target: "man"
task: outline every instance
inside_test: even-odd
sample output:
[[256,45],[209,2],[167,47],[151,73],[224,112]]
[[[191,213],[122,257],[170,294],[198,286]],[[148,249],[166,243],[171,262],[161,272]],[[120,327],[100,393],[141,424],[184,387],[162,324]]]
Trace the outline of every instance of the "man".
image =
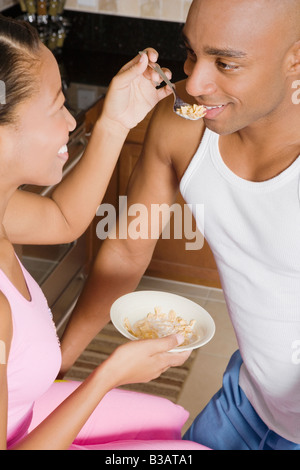
[[[196,420],[186,436],[214,449],[300,449],[300,367],[295,357],[295,349],[300,339],[300,211],[299,190],[300,168],[300,109],[294,97],[300,75],[300,2],[296,0],[193,0],[184,31],[187,58],[184,67],[188,79],[176,87],[182,99],[208,107],[205,119],[195,122],[185,121],[172,112],[172,98],[168,98],[159,105],[152,120],[141,157],[131,179],[128,194],[128,205],[138,202],[150,208],[151,204],[173,203],[179,186],[187,204],[205,204],[205,234],[216,259],[228,307],[239,345],[239,351],[234,354],[224,375],[223,387]],[[101,249],[87,285],[62,344],[64,360],[63,371],[71,365],[77,355],[108,320],[110,304],[119,296],[135,289],[151,258],[155,240],[126,240],[107,240]]]

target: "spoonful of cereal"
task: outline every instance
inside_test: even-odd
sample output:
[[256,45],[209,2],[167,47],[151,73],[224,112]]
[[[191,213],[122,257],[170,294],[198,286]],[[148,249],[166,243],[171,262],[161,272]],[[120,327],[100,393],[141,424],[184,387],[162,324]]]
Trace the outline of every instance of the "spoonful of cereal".
[[[174,103],[173,110],[176,114],[185,119],[192,120],[198,120],[204,117],[207,111],[205,107],[201,105],[194,104],[192,105],[183,101],[176,93],[175,85],[171,83],[171,82],[158,64],[149,63],[149,66],[158,73],[165,83],[169,86],[172,91],[174,95]],[[146,52],[139,52],[140,55]]]

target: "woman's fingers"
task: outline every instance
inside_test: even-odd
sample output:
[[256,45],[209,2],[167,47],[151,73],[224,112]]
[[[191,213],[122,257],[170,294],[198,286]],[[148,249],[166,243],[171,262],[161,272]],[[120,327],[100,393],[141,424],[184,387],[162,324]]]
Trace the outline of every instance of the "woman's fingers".
[[152,340],[149,340],[149,344],[152,348],[153,354],[156,354],[162,352],[167,352],[175,348],[184,342],[184,338],[182,335],[178,334],[173,334],[175,335],[171,335],[161,338],[157,339],[153,342]]
[[189,357],[191,351],[175,352],[168,352],[175,349],[178,345],[182,343],[182,337],[179,335],[174,335],[163,338],[133,341],[125,344],[116,349],[112,355],[107,361],[107,367],[111,367],[111,373],[108,375],[113,378],[113,386],[118,386],[127,383],[147,382],[157,377],[170,367],[175,367],[183,364]]
[[[157,86],[159,86],[163,81],[163,80],[159,74],[149,66],[145,73],[145,76],[151,80]],[[156,62],[157,64],[158,54],[155,50],[151,48],[148,48],[143,51],[139,51],[139,55],[144,56],[142,55],[147,55],[149,62],[150,65],[155,65]],[[171,80],[172,76],[172,75],[171,71],[167,68],[162,68],[163,71],[166,75],[169,80]]]
[[183,364],[187,360],[191,353],[191,351],[181,351],[175,352],[176,347],[183,343],[184,339],[182,335],[178,334],[176,335],[172,335],[162,338],[154,340],[149,340],[149,346],[152,351],[152,357],[157,356],[161,362],[161,370],[165,370],[171,367],[175,367]]
[[[106,119],[111,123],[116,123],[126,129],[126,131],[136,126],[149,112],[158,102],[172,93],[170,87],[164,86],[157,89],[157,85],[162,81],[158,74],[148,64],[150,59],[154,64],[158,57],[157,53],[153,48],[148,48],[125,65],[120,71],[112,80],[107,93],[102,114],[102,120]],[[170,71],[166,71],[170,77]]]
[[117,75],[115,76],[120,78],[123,77],[124,82],[129,82],[133,80],[140,75],[144,74],[146,72],[148,65],[148,58],[144,53],[143,55],[139,55],[137,56],[129,62],[123,67],[121,69]]

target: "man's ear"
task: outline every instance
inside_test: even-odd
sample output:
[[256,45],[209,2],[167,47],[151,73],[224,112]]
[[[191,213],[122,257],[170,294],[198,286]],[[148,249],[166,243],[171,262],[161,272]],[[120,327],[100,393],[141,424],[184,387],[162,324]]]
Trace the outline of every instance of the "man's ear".
[[300,73],[300,40],[295,43],[294,44],[289,52],[288,63],[288,67],[287,71],[289,76],[294,75],[299,75]]

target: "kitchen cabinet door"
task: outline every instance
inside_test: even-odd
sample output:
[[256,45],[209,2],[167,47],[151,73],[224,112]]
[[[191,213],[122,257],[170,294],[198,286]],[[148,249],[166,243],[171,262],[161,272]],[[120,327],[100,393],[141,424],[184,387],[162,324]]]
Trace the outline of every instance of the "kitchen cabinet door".
[[[110,204],[117,209],[118,205],[118,175],[119,169],[117,164],[111,178],[105,194],[100,204]],[[94,220],[92,221],[89,233],[90,236],[89,241],[89,245],[90,265],[92,264],[99,250],[103,240],[98,238],[97,233],[97,225],[99,221],[99,217],[95,216]],[[102,97],[95,105],[86,112],[85,117],[86,137],[89,138],[91,134],[93,128],[103,108],[104,100]]]

